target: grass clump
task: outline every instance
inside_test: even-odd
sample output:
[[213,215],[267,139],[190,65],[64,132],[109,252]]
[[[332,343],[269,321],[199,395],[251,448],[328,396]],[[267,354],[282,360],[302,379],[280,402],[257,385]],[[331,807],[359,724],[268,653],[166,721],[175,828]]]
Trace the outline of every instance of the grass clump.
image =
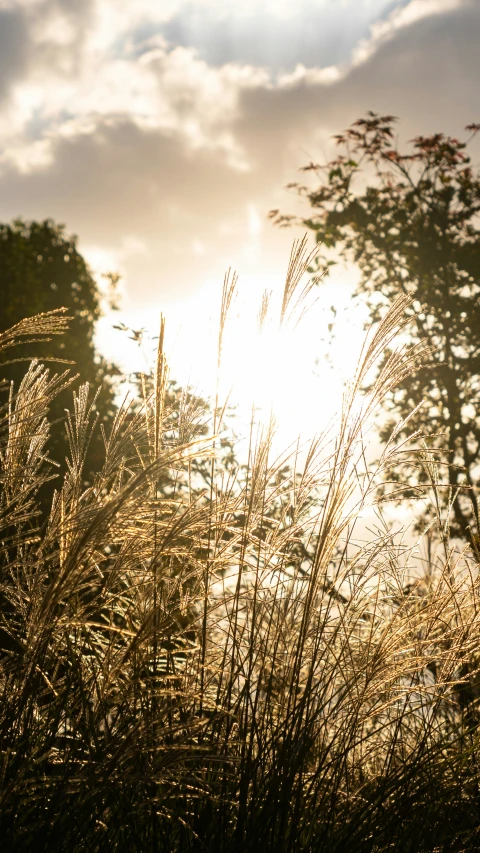
[[[274,424],[252,424],[247,465],[223,466],[218,454],[224,414],[218,395],[213,408],[211,438],[207,438],[192,397],[184,394],[178,411],[167,406],[168,375],[162,323],[153,390],[138,408],[125,401],[105,439],[105,461],[92,483],[85,488],[82,471],[95,420],[94,404],[85,385],[76,394],[66,424],[71,456],[46,521],[37,504],[41,485],[55,473],[48,458],[49,404],[70,379],[33,362],[18,389],[11,389],[1,411],[0,458],[0,831],[4,849],[14,851],[283,851],[456,851],[476,849],[480,843],[478,742],[479,580],[473,557],[450,547],[445,522],[439,518],[439,549],[423,573],[412,574],[409,548],[380,528],[361,544],[353,529],[364,508],[376,501],[382,474],[401,454],[412,453],[430,474],[433,498],[438,485],[433,455],[391,437],[376,467],[365,462],[365,435],[378,404],[421,355],[393,347],[406,304],[400,299],[368,339],[353,381],[347,386],[339,421],[305,449],[276,457],[273,447]],[[22,324],[0,339],[8,347],[23,335],[61,333],[66,319],[51,313]],[[302,244],[293,251],[281,316],[283,322],[309,259]],[[225,335],[235,280],[225,280],[218,351]],[[380,361],[384,367],[372,384],[371,372]]]

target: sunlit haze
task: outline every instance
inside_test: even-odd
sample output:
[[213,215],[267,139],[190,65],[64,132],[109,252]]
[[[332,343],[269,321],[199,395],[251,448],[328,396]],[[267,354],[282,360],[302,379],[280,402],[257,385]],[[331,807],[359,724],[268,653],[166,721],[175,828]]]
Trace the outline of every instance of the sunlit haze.
[[[361,305],[352,305],[351,295],[356,271],[341,268],[328,283],[321,283],[313,291],[300,312],[281,326],[279,319],[283,279],[268,274],[239,277],[234,300],[227,320],[219,370],[218,365],[218,335],[222,282],[209,282],[187,300],[169,303],[166,308],[166,347],[171,376],[182,385],[189,385],[202,395],[213,397],[218,386],[221,401],[227,400],[236,409],[235,426],[241,431],[246,429],[253,406],[261,420],[267,421],[272,414],[276,422],[277,441],[283,446],[297,438],[308,439],[323,428],[339,408],[344,383],[353,373],[365,335],[366,312]],[[113,328],[111,315],[106,317],[99,324],[98,343],[112,355],[126,373],[150,370],[154,364],[159,316],[152,318],[152,311],[136,312],[131,316],[119,311],[115,326],[130,320],[134,331],[144,330],[141,343],[134,340],[135,335]],[[270,294],[269,309],[262,329],[258,321],[263,290]],[[331,336],[332,304],[336,311],[335,336]],[[285,252],[285,268],[289,255]]]

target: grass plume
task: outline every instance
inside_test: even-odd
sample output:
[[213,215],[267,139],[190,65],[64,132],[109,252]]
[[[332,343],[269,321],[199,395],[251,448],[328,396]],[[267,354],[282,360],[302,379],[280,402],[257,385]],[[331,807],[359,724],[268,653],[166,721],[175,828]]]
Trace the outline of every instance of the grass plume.
[[[86,450],[96,423],[89,387],[77,391],[66,425],[71,454],[45,522],[37,507],[37,491],[55,472],[48,458],[49,404],[70,379],[33,362],[19,388],[11,390],[0,414],[0,834],[8,851],[185,851],[290,853],[472,850],[480,846],[478,724],[480,621],[478,568],[471,553],[451,550],[444,518],[437,519],[444,550],[429,551],[425,573],[411,572],[411,548],[380,527],[365,543],[355,540],[355,524],[366,507],[377,503],[382,474],[407,447],[392,436],[376,467],[365,463],[366,432],[375,411],[398,378],[413,370],[422,353],[395,349],[395,338],[403,322],[406,300],[399,300],[369,337],[352,382],[346,388],[339,420],[306,448],[277,456],[273,446],[274,423],[252,424],[247,467],[222,467],[217,438],[224,408],[215,396],[209,439],[190,396],[183,394],[177,412],[169,409],[164,319],[161,323],[156,372],[139,408],[125,400],[104,439],[105,459],[93,482],[85,488],[82,473]],[[303,241],[293,248],[280,316],[281,324],[309,291],[300,279],[312,260]],[[67,320],[50,314],[22,324],[0,338],[0,348],[8,349],[18,337],[61,334]],[[218,367],[237,277],[228,275],[223,286]],[[433,453],[408,447],[429,470],[433,503],[436,485]],[[200,486],[191,470],[207,461],[208,488]],[[382,367],[366,393],[362,391],[377,364]],[[265,320],[269,298],[260,307],[260,324]]]

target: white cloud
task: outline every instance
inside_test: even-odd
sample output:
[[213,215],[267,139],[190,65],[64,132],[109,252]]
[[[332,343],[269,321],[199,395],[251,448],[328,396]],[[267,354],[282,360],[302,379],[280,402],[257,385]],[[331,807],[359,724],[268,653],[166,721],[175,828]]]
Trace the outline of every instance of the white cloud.
[[298,64],[292,72],[281,74],[277,77],[276,83],[279,88],[292,88],[296,86],[300,83],[307,83],[312,85],[323,86],[334,84],[340,80],[347,72],[347,66],[329,66],[322,68],[307,68],[302,64]]
[[365,62],[375,53],[379,46],[393,39],[398,31],[404,28],[410,27],[427,18],[436,15],[443,15],[465,6],[465,0],[411,0],[404,6],[394,9],[386,19],[380,20],[372,24],[369,38],[361,41],[354,51],[352,57],[352,66],[354,67]]
[[[0,218],[52,216],[80,235],[82,243],[117,259],[126,275],[127,291],[146,302],[155,293],[165,297],[191,291],[232,263],[249,265],[254,262],[276,271],[285,261],[279,250],[290,238],[265,224],[265,215],[271,207],[292,208],[295,202],[283,193],[284,183],[295,179],[297,166],[327,154],[328,137],[370,108],[403,116],[405,137],[440,129],[459,133],[462,124],[476,119],[480,8],[469,2],[412,0],[373,28],[370,40],[354,60],[354,69],[347,62],[324,68],[311,68],[304,64],[279,75],[265,68],[231,62],[215,68],[191,48],[170,46],[159,32],[133,37],[133,29],[147,18],[173,17],[183,3],[111,2],[82,3],[37,2],[21,6],[26,22],[22,38],[36,40],[36,49],[27,64],[18,63],[18,75],[0,111]],[[220,15],[225,7],[210,0],[198,0]],[[52,33],[52,24],[60,15],[65,22],[57,33]],[[282,14],[295,14],[294,4],[284,3]],[[68,44],[74,23],[77,35],[71,52]]]
[[[147,0],[72,0],[67,4],[52,0],[23,0],[21,17],[8,10],[6,20],[14,29],[12,43],[30,43],[30,58],[28,63],[22,58],[26,48],[18,46],[18,63],[12,62],[10,98],[0,113],[0,138],[3,144],[4,159],[19,163],[22,169],[34,168],[47,161],[49,148],[56,137],[83,131],[92,116],[127,115],[141,126],[180,130],[193,147],[211,146],[227,152],[233,167],[248,168],[248,157],[235,140],[230,129],[238,114],[239,99],[247,89],[293,88],[304,83],[314,86],[330,85],[339,81],[348,71],[348,64],[313,68],[300,64],[292,71],[278,75],[253,65],[230,62],[213,68],[191,48],[169,46],[160,32],[148,35],[149,28],[171,19],[189,4],[180,0],[158,3]],[[298,16],[299,4],[286,0],[273,3],[263,0],[259,5],[218,2],[214,0],[192,0],[193,5],[221,18],[248,17],[255,26],[254,8],[275,17]],[[396,11],[382,29],[374,32],[368,51],[398,25],[403,10]],[[312,9],[333,10],[330,0],[303,0],[306,18]],[[146,27],[146,37],[131,41],[139,26]],[[383,8],[387,0],[374,0],[375,9]],[[351,2],[334,5],[338,12],[340,6],[351,9]],[[428,0],[421,0],[425,7],[434,5]],[[418,4],[413,0],[403,12]]]

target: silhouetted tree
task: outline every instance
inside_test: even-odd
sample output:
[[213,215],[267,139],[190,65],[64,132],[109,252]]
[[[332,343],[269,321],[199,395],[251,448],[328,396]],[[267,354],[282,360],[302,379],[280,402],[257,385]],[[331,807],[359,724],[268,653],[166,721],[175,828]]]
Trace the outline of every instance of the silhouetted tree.
[[[0,379],[12,380],[17,388],[27,368],[29,359],[34,357],[47,363],[54,372],[64,371],[62,360],[74,361],[70,371],[79,374],[79,381],[89,383],[93,394],[98,392],[96,408],[100,422],[107,423],[115,409],[112,377],[118,372],[115,366],[106,362],[95,349],[93,337],[96,323],[101,313],[98,288],[85,260],[77,249],[75,236],[66,236],[63,227],[48,219],[41,222],[28,222],[18,219],[10,224],[0,224],[0,292],[1,296],[0,333],[26,317],[65,306],[72,318],[69,331],[46,342],[25,343],[11,351],[11,364],[0,364]],[[48,449],[50,457],[63,467],[67,453],[66,433],[60,422],[52,431]],[[92,471],[98,470],[103,452],[102,434],[98,428],[93,434],[84,468],[84,474],[87,481]],[[60,394],[52,403],[50,416],[52,421],[62,422],[72,399],[71,389]],[[55,479],[45,491],[44,499],[47,503],[55,485]],[[111,276],[113,285],[116,277]]]
[[[480,211],[480,172],[474,169],[465,148],[480,125],[468,125],[469,138],[464,142],[441,133],[414,138],[409,151],[400,151],[394,136],[394,116],[369,113],[335,138],[340,151],[337,157],[324,165],[311,163],[302,170],[313,173],[318,183],[313,188],[296,183],[288,185],[306,198],[313,210],[309,218],[285,216],[274,210],[269,214],[277,225],[301,223],[314,231],[317,242],[328,250],[316,259],[320,269],[332,264],[331,250],[336,250],[342,259],[355,262],[362,272],[356,295],[366,297],[373,321],[378,319],[384,310],[401,292],[411,295],[410,328],[412,345],[424,338],[431,347],[431,357],[414,376],[405,377],[389,400],[389,410],[405,418],[424,398],[425,402],[403,432],[419,429],[427,436],[439,435],[452,501],[452,534],[464,537],[477,549],[480,530],[478,495],[480,480],[480,236],[478,215]],[[424,475],[406,461],[402,468],[390,473],[393,477],[414,487]],[[381,428],[384,439],[391,427],[391,420]]]

